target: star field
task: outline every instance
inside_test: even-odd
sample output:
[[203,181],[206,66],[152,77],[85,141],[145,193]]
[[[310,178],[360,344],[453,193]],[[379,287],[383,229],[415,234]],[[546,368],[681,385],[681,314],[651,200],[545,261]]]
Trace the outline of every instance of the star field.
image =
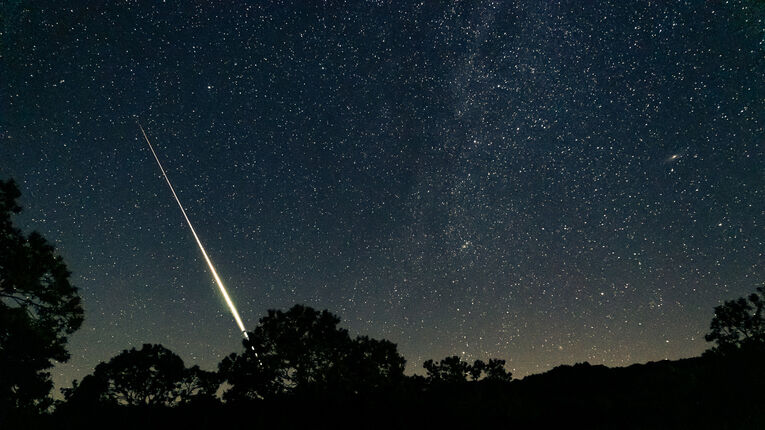
[[130,2],[107,4],[9,2],[3,7],[0,125],[0,177],[18,180],[25,210],[16,220],[26,230],[36,229],[55,244],[69,266],[85,303],[86,321],[70,341],[71,361],[53,370],[57,386],[66,386],[121,350],[145,343],[161,343],[192,363],[212,370],[225,355],[241,349],[240,335],[135,124],[140,120],[248,328],[268,310],[302,303],[338,314],[351,332],[396,342],[414,373],[426,359],[458,354],[467,359],[502,357],[517,377],[580,361],[617,365],[697,355],[708,347],[703,338],[717,303],[752,292],[765,278],[763,137],[765,133],[765,11],[760,1],[723,2],[511,2],[326,2],[211,5],[169,2]]

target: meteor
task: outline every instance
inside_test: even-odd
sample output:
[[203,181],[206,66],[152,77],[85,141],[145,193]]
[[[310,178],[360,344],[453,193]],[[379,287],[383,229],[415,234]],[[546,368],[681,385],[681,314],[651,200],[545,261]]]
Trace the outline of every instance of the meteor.
[[138,123],[140,129],[160,169],[162,174],[170,189],[177,203],[206,262],[220,291],[232,314],[239,328],[245,339],[249,339],[244,325],[237,310],[217,272],[214,267],[197,234],[168,177],[161,163],[142,126]]

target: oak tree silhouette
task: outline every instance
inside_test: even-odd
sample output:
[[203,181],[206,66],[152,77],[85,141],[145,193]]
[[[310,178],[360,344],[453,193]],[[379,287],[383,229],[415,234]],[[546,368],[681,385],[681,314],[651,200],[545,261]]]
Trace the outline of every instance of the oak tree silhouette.
[[135,349],[125,350],[105,363],[97,365],[93,374],[85,377],[81,383],[74,381],[73,388],[62,390],[67,401],[76,405],[91,405],[95,403],[130,406],[173,406],[202,398],[212,399],[220,383],[215,373],[202,370],[197,366],[186,368],[181,357],[161,345],[144,344],[140,350]]
[[350,348],[343,362],[343,383],[346,388],[355,393],[367,391],[376,391],[393,387],[401,383],[404,378],[405,359],[398,353],[396,344],[384,339],[380,340],[374,339],[367,336],[359,336],[351,343]]
[[356,393],[366,390],[377,390],[395,383],[403,377],[405,359],[397,353],[396,345],[388,341],[371,339],[364,336],[352,340],[346,330],[338,327],[340,319],[326,310],[320,312],[304,305],[296,305],[287,311],[270,310],[243,342],[244,352],[226,357],[219,365],[219,373],[232,387],[224,393],[224,400],[264,399],[287,393],[332,392]]
[[762,312],[765,308],[765,286],[757,288],[755,293],[750,294],[747,298],[742,297],[735,300],[726,301],[721,305],[714,308],[714,316],[710,324],[710,332],[704,337],[707,341],[716,343],[715,347],[711,348],[709,352],[724,354],[744,349],[748,350],[758,348],[765,348],[765,316]]
[[53,386],[48,371],[56,362],[66,362],[69,357],[66,347],[68,336],[79,328],[83,320],[83,311],[77,289],[69,281],[70,273],[62,258],[55,253],[54,247],[36,232],[26,235],[13,225],[11,217],[22,210],[16,201],[21,195],[14,180],[0,181],[0,421],[11,411],[18,413],[38,413],[48,408],[52,402],[48,395]]

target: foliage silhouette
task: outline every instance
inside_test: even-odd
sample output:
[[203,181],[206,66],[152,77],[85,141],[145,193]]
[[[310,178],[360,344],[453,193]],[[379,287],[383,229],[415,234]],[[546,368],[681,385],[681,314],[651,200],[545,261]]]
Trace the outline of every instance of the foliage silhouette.
[[463,382],[467,381],[467,377],[471,372],[471,367],[467,362],[463,361],[457,356],[443,358],[440,362],[435,362],[431,359],[424,362],[423,366],[426,370],[429,382]]
[[505,360],[495,359],[490,359],[488,363],[476,359],[472,365],[462,360],[457,356],[443,358],[440,362],[435,362],[431,359],[424,362],[423,365],[427,373],[427,382],[432,384],[435,383],[457,383],[466,382],[469,376],[472,381],[484,380],[498,382],[509,382],[512,378],[512,374],[505,369]]
[[343,362],[343,380],[347,387],[355,393],[382,390],[399,384],[404,377],[405,359],[398,353],[396,344],[386,340],[379,340],[360,335],[351,343],[350,348]]
[[131,406],[174,406],[201,398],[212,399],[220,383],[215,373],[201,370],[197,365],[187,369],[181,358],[171,351],[160,345],[144,344],[140,350],[132,349],[123,351],[108,362],[97,365],[93,374],[85,377],[81,383],[73,381],[73,388],[61,390],[67,401],[74,405],[111,404]]
[[64,362],[70,357],[66,349],[67,337],[79,328],[83,320],[83,311],[77,289],[69,281],[70,273],[61,257],[55,254],[54,247],[35,231],[27,236],[14,226],[11,217],[22,210],[16,201],[21,195],[14,181],[0,181],[0,423],[12,410],[15,414],[38,413],[47,409],[53,402],[48,396],[53,385],[47,370],[53,366],[53,361]]
[[485,374],[485,380],[490,381],[504,382],[508,382],[512,380],[512,373],[506,370],[505,365],[506,364],[505,360],[497,359],[490,359],[483,369]]
[[304,394],[314,392],[335,392],[354,393],[379,390],[394,384],[403,378],[405,360],[397,352],[396,345],[388,341],[359,337],[352,340],[346,330],[338,327],[340,319],[326,310],[320,312],[302,305],[295,305],[286,312],[270,310],[243,342],[244,353],[227,356],[219,365],[219,373],[232,387],[223,394],[226,400],[264,399],[286,394]]
[[[351,340],[346,331],[338,327],[339,317],[298,305],[285,312],[269,311],[244,344],[244,351],[227,357],[220,365],[220,380],[203,371],[198,380],[188,378],[190,369],[181,370],[180,359],[160,346],[144,345],[147,360],[116,360],[132,351],[124,351],[66,392],[67,403],[58,408],[49,427],[74,429],[154,427],[207,428],[225,422],[233,428],[483,428],[592,428],[596,429],[747,428],[765,428],[765,411],[760,406],[765,385],[764,350],[744,348],[732,349],[726,354],[708,354],[702,357],[614,368],[586,363],[559,366],[547,372],[512,381],[503,359],[475,360],[472,365],[453,355],[440,361],[426,360],[427,376],[402,376],[404,361],[391,342],[362,337]],[[130,402],[106,395],[115,383],[104,376],[109,365],[123,369],[131,390],[145,389],[148,393],[132,396],[140,401]],[[136,376],[151,374],[147,369],[160,369],[176,383],[149,383]],[[212,394],[224,377],[231,385],[224,404],[214,400]],[[757,299],[753,299],[752,313],[756,315]]]
[[757,288],[755,293],[753,293],[746,298],[741,297],[735,300],[727,301],[714,309],[715,314],[710,324],[710,332],[704,337],[708,342],[716,342],[716,346],[710,349],[710,353],[728,354],[743,349],[765,349],[765,316],[763,312],[765,305],[765,286]]

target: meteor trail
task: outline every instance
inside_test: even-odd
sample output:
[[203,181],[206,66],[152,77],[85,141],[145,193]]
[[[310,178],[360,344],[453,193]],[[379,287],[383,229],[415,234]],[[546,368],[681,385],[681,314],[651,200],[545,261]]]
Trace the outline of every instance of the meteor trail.
[[225,300],[237,324],[245,339],[249,339],[244,325],[235,306],[214,267],[198,236],[168,177],[161,163],[142,126],[138,122],[138,125],[165,179],[178,205],[207,264],[219,289]]

